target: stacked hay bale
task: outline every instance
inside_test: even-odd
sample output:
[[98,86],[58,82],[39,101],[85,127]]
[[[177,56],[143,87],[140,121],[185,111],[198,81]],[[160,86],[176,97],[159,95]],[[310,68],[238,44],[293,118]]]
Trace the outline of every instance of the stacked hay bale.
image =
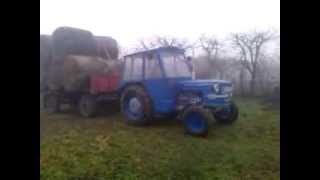
[[118,59],[119,51],[118,45],[116,41],[116,40],[112,39],[114,38],[103,36],[95,36],[95,38],[97,46],[97,50],[98,56],[103,58],[106,59]]
[[89,77],[90,75],[101,74],[110,74],[113,69],[116,68],[117,63],[115,62],[118,62],[114,60],[104,61],[106,60],[99,57],[86,56],[78,55],[70,55],[65,58],[65,60],[63,66],[63,86],[65,90],[69,92],[82,91],[89,91],[89,85],[88,87],[89,81]]
[[92,33],[88,31],[80,29],[68,27],[60,27],[55,30],[52,35],[53,45],[53,60],[56,61],[63,61],[63,60],[67,55],[72,54],[83,55],[92,56],[96,56],[97,52],[97,48],[96,43],[94,37]]
[[117,60],[119,52],[118,51],[118,45],[116,41],[110,37],[101,37],[103,36],[96,37],[90,32],[85,30],[67,27],[62,27],[55,30],[52,35],[52,51],[50,67],[47,71],[47,85],[50,90],[64,90],[69,92],[72,91],[87,91],[89,87],[89,76],[96,73],[102,74],[105,73],[109,73],[111,69]]
[[49,89],[54,90],[58,90],[63,89],[63,84],[62,84],[64,76],[63,75],[63,66],[64,60],[68,54],[76,54],[92,56],[96,56],[96,45],[93,36],[91,32],[85,30],[68,27],[60,27],[55,30],[52,35],[52,62],[48,71],[48,82],[47,84]]

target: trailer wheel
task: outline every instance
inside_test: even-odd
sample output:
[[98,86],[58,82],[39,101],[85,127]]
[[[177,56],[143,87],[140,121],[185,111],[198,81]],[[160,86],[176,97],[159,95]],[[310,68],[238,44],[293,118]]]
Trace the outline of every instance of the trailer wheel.
[[125,119],[126,123],[133,125],[146,125],[149,121],[152,115],[152,105],[150,97],[142,87],[134,85],[135,86],[130,86],[126,89],[124,91],[122,94],[121,99],[121,109],[122,113],[127,117]]
[[182,120],[185,130],[186,133],[195,136],[199,136],[206,137],[208,134],[209,129],[209,125],[208,121],[212,118],[204,108],[197,106],[191,106],[184,111],[182,116]]
[[51,113],[55,113],[60,111],[60,100],[58,95],[53,93],[48,93],[50,94],[45,95],[44,100],[44,108],[45,108],[47,112]]
[[94,117],[96,115],[97,111],[97,105],[96,98],[94,96],[90,95],[83,95],[80,100],[79,103],[79,111],[82,116],[87,117]]
[[218,122],[222,124],[230,124],[234,122],[238,119],[239,113],[238,108],[234,102],[230,102],[232,103],[227,107],[223,109],[220,111],[214,113],[214,117],[217,121]]

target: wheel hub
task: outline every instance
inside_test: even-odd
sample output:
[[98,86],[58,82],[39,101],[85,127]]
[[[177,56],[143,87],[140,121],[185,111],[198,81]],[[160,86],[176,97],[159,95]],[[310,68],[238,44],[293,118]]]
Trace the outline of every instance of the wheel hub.
[[204,127],[204,123],[202,115],[198,113],[190,113],[192,114],[188,115],[186,120],[189,127],[191,129],[195,132],[201,131]]
[[134,97],[135,98],[131,98],[129,102],[129,108],[132,113],[140,113],[141,111],[142,104],[141,103],[138,98]]

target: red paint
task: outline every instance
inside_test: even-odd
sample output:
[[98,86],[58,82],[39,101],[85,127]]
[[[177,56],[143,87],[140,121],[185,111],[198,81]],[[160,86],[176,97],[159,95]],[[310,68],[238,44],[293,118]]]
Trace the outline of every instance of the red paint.
[[116,91],[118,87],[118,85],[120,81],[120,77],[118,72],[112,72],[111,74],[105,75],[92,75],[90,79],[90,87],[91,93],[97,94],[100,93],[108,93]]

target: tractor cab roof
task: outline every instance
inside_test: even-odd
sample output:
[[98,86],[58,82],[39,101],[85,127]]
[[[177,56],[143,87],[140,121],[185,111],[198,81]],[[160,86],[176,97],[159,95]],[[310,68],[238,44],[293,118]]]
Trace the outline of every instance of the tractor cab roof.
[[124,58],[132,56],[134,56],[148,54],[152,54],[162,52],[170,52],[179,53],[183,53],[186,51],[182,49],[177,47],[171,46],[167,46],[169,47],[161,47],[157,48],[144,51],[142,51],[126,55],[125,57],[124,55]]

